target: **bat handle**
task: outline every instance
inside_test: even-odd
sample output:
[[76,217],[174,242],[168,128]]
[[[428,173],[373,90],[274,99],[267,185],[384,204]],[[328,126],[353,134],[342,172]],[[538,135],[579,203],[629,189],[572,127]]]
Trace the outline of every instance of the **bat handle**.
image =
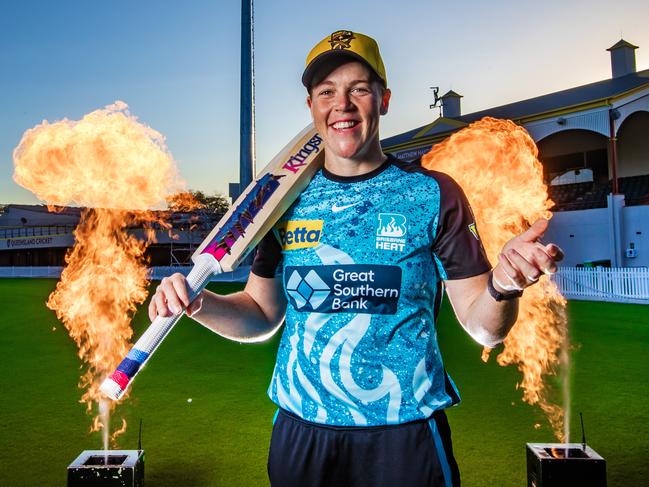
[[[179,314],[168,317],[157,316],[119,365],[116,370],[103,381],[100,390],[110,399],[119,400],[135,377],[184,313],[182,310]],[[214,275],[220,274],[222,270],[217,260],[211,255],[206,253],[198,256],[194,261],[194,265],[186,279],[190,296],[190,302],[196,298]]]

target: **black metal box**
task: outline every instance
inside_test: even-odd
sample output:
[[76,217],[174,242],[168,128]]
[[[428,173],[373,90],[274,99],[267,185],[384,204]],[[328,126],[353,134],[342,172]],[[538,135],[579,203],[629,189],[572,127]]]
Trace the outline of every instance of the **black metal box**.
[[528,487],[577,487],[581,486],[596,487],[606,487],[606,461],[598,454],[586,445],[571,443],[552,443],[548,444],[538,443],[528,443],[526,447]]
[[144,487],[144,450],[84,450],[68,467],[68,487]]

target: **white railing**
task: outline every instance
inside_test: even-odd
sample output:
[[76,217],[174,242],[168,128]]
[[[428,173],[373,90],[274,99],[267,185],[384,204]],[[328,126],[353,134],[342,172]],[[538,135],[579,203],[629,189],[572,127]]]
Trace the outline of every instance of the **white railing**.
[[[50,267],[42,266],[36,267],[0,267],[0,278],[59,278],[61,274],[63,267],[59,266],[52,266]],[[153,280],[159,280],[176,272],[180,272],[187,275],[193,266],[157,266],[149,268],[149,278]],[[213,278],[211,282],[247,282],[250,266],[242,266],[231,272],[226,272]]]
[[568,299],[630,303],[649,304],[649,268],[606,268],[602,267],[588,268],[561,267],[557,273],[553,276],[553,280],[557,285],[562,294]]
[[52,225],[21,227],[0,227],[0,238],[38,237],[39,236],[50,236],[72,234],[75,229],[76,225],[67,224],[65,225]]
[[26,277],[35,278],[59,278],[62,270],[62,266],[14,266],[12,267],[0,267],[0,278],[22,278]]

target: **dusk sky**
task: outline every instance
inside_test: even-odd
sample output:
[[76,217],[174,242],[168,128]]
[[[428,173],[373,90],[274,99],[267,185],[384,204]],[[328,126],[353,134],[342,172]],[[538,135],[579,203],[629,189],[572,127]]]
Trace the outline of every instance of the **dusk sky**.
[[[646,0],[514,2],[510,0],[437,2],[433,1],[315,1],[257,0],[255,7],[255,46],[257,165],[261,169],[310,119],[300,78],[308,50],[325,35],[342,28],[369,34],[379,42],[393,95],[389,114],[382,120],[382,138],[434,121],[439,111],[427,108],[432,101],[430,86],[440,86],[440,95],[451,89],[461,94],[464,114],[596,81],[611,77],[608,48],[622,38],[640,47],[636,52],[637,70],[649,69],[649,4]],[[15,1],[3,0],[0,9],[0,204],[13,203],[33,204],[39,202],[30,192],[14,184],[12,152],[26,130],[45,120],[75,119],[120,99],[140,121],[163,133],[188,188],[227,194],[228,183],[238,180],[240,3],[236,1],[93,0]]]

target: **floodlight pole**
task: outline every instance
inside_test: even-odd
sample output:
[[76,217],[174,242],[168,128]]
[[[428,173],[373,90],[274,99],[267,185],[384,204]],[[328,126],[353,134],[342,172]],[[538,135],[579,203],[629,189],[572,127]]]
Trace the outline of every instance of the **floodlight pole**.
[[239,183],[230,183],[230,196],[233,202],[252,181],[256,174],[255,159],[256,159],[255,148],[254,99],[254,0],[241,0],[241,51],[240,84],[240,167]]

